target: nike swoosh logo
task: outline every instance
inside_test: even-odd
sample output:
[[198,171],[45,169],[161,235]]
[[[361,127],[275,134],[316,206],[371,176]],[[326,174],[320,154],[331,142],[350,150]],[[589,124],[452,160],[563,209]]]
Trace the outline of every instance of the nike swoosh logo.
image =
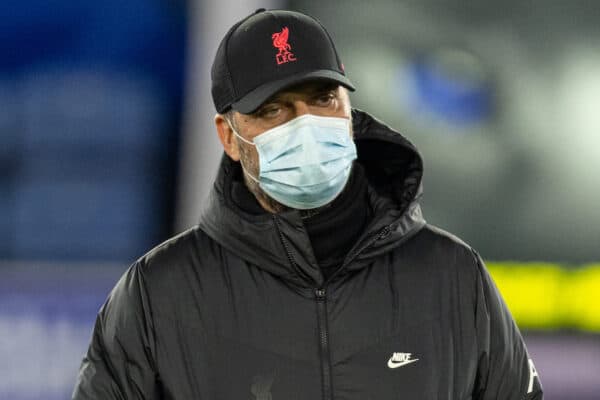
[[388,362],[388,367],[392,369],[404,366],[411,363],[418,361],[420,359],[413,359],[400,362],[396,362],[391,359]]

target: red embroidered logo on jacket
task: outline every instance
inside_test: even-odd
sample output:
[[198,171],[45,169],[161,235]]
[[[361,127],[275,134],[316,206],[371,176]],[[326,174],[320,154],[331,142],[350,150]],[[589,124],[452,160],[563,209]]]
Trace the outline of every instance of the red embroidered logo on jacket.
[[294,55],[291,51],[291,47],[288,43],[289,31],[288,27],[284,27],[281,32],[277,32],[272,34],[273,46],[279,50],[278,54],[276,56],[277,65],[289,62],[295,61],[297,60]]

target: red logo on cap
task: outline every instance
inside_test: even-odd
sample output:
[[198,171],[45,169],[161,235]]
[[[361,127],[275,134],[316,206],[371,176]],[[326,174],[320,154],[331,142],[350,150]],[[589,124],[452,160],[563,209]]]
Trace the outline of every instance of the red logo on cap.
[[278,54],[276,56],[277,65],[289,62],[296,61],[294,54],[290,51],[292,47],[288,44],[289,30],[287,27],[284,27],[281,32],[277,32],[272,34],[273,46],[279,50]]

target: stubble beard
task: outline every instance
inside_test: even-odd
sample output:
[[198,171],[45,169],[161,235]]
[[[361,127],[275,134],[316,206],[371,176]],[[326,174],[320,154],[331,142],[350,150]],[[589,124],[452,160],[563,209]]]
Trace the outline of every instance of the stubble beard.
[[256,162],[256,159],[252,158],[246,146],[238,140],[238,143],[240,151],[240,160],[242,167],[244,170],[244,182],[248,189],[255,197],[261,206],[268,211],[272,213],[279,213],[284,211],[291,210],[291,208],[282,204],[269,196],[268,194],[264,192],[257,182],[249,177],[248,174],[250,174],[257,179],[259,178],[259,167]]

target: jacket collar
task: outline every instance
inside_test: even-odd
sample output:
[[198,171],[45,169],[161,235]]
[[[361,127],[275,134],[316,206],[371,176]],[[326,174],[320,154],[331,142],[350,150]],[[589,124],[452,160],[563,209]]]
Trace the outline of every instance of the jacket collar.
[[[425,224],[418,202],[422,192],[422,183],[423,166],[422,159],[415,147],[400,134],[364,112],[354,109],[352,113],[354,133],[358,156],[357,160],[364,168],[369,185],[370,201],[374,217],[362,236],[348,254],[345,262],[346,270],[362,268],[375,257],[401,244]],[[313,287],[322,285],[323,279],[299,213],[293,210],[275,214],[268,213],[253,215],[241,210],[231,199],[232,180],[240,164],[223,155],[214,187],[204,205],[199,224],[200,228],[221,245],[235,254],[260,268],[302,287]]]

